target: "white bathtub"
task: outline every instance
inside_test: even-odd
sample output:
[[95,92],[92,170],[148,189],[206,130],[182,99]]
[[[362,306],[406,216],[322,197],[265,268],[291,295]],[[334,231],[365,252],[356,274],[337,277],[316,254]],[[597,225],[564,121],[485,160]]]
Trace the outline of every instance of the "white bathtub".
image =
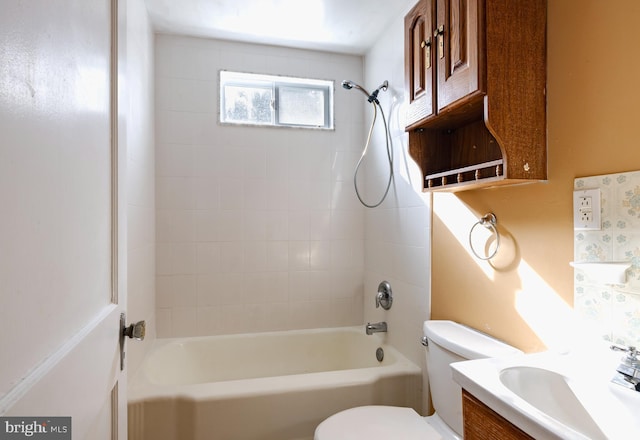
[[[363,327],[351,327],[223,336],[157,340],[136,376],[129,379],[129,440],[291,440],[312,439],[315,426],[330,415],[350,407],[373,404],[408,406],[420,411],[422,376],[419,368],[390,346],[384,344],[379,334],[366,336]],[[378,346],[384,349],[384,359],[381,363],[375,358]]]

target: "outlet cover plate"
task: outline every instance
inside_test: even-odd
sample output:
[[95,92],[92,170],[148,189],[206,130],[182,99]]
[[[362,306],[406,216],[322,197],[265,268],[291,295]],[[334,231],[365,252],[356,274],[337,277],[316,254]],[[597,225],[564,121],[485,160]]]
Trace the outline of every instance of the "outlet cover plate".
[[574,230],[601,230],[601,192],[599,188],[594,188],[596,189],[575,190],[573,194],[573,208]]

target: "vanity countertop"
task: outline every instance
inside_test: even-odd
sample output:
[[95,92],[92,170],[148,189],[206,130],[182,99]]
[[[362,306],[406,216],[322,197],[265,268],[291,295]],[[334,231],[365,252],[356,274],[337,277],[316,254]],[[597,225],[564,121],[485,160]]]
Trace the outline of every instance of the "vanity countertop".
[[451,365],[454,380],[470,393],[504,418],[535,438],[571,440],[595,439],[640,439],[640,392],[628,389],[611,382],[622,355],[600,347],[586,352],[573,352],[562,354],[548,352],[459,362]]

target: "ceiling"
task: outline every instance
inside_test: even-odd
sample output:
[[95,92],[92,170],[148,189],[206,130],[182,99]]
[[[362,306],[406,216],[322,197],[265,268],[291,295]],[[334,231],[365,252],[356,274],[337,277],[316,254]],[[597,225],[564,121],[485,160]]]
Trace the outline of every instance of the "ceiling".
[[364,54],[374,43],[383,29],[387,27],[393,19],[405,13],[415,0],[145,0],[152,21],[157,32],[240,41],[355,54]]

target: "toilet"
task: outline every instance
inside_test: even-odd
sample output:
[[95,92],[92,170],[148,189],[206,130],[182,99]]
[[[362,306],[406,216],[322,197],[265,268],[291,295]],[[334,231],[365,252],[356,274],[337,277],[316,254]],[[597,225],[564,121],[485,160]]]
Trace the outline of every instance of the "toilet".
[[429,381],[435,414],[424,418],[411,408],[384,406],[364,406],[348,409],[331,416],[319,424],[315,431],[314,440],[360,440],[383,439],[424,440],[441,440],[462,439],[462,402],[460,385],[453,381],[449,365],[454,362],[484,358],[508,356],[523,353],[517,349],[475,330],[452,321],[424,321],[423,331],[428,343],[426,356]]

